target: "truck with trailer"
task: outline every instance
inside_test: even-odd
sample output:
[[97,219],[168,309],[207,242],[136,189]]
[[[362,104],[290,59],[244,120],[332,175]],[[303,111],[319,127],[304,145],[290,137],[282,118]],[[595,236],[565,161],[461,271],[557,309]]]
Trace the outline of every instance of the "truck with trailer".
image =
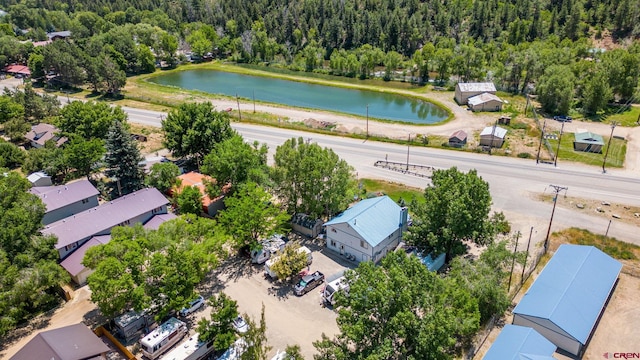
[[[276,273],[272,270],[272,266],[277,262],[280,257],[281,256],[276,256],[266,261],[265,266],[265,274],[268,276],[273,279],[277,279],[277,277]],[[296,250],[299,252],[302,252],[306,254],[307,254],[307,265],[310,265],[312,262],[312,254],[310,248],[309,250],[306,246],[302,246]]]

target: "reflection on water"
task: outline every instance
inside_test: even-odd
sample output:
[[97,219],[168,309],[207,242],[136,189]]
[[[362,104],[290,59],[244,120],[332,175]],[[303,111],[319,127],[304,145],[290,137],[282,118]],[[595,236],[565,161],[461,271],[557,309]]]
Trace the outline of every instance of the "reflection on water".
[[402,96],[368,91],[340,88],[271,78],[230,73],[211,70],[189,70],[160,75],[149,80],[158,84],[175,86],[191,90],[197,90],[230,96],[238,96],[250,99],[293,106],[340,112],[362,116],[367,116],[367,105],[369,117],[390,120],[426,124],[432,124],[442,121],[447,118],[447,113],[441,108],[429,102]]

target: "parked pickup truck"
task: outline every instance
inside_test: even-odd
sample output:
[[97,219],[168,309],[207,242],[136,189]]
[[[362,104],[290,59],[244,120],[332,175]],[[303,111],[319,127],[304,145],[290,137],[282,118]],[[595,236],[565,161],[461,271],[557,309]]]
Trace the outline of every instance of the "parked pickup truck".
[[315,271],[314,273],[307,275],[303,276],[298,283],[294,286],[294,292],[297,296],[301,296],[307,293],[323,283],[324,283],[325,277],[323,273],[319,271]]
[[560,115],[558,116],[554,116],[554,120],[561,122],[572,122],[572,118],[569,116],[564,115]]

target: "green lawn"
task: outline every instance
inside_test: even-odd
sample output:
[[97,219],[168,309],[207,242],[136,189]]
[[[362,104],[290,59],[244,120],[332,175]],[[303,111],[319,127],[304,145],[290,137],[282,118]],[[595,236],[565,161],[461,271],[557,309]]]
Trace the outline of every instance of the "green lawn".
[[609,106],[602,112],[596,115],[584,117],[578,112],[572,112],[570,115],[577,119],[582,119],[580,120],[599,122],[609,124],[614,121],[622,126],[631,127],[638,126],[637,122],[640,118],[640,107],[634,105],[628,106],[624,106]]
[[[607,137],[604,138],[605,146],[603,149],[602,153],[591,153],[579,151],[575,151],[573,147],[574,137],[574,133],[563,133],[559,154],[559,161],[566,160],[584,163],[591,165],[602,166],[605,154],[607,150],[607,146],[609,138]],[[611,142],[611,148],[608,154],[606,165],[606,167],[621,167],[623,166],[626,153],[626,140],[622,140],[614,138]],[[555,152],[558,143],[557,140],[548,139]]]
[[401,184],[389,182],[381,180],[365,179],[359,179],[359,183],[364,197],[370,196],[374,196],[379,193],[387,195],[397,203],[401,197],[408,205],[414,198],[419,202],[424,202],[423,190],[406,186]]

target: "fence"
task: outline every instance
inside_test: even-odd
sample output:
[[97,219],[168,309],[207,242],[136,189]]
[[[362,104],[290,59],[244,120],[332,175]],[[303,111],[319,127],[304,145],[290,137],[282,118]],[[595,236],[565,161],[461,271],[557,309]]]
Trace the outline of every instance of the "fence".
[[395,162],[383,160],[379,160],[374,163],[374,166],[383,168],[407,174],[415,176],[427,178],[431,178],[434,168],[430,166],[420,165],[405,163]]

